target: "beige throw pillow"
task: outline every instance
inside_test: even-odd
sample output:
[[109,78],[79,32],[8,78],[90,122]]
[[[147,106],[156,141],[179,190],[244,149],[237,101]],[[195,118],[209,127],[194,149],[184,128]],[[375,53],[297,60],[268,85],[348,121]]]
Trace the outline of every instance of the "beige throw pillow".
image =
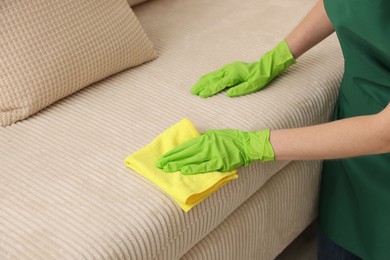
[[31,115],[58,100],[92,83],[128,68],[135,66],[155,58],[156,54],[152,44],[146,35],[126,0],[113,0],[109,1],[97,0],[80,1],[66,0],[1,0],[0,5],[0,113],[1,126],[6,126]]

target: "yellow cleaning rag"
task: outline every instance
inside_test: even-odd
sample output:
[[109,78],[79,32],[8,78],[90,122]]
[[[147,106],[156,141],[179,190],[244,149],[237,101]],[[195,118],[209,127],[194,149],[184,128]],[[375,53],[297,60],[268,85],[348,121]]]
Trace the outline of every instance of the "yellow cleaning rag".
[[223,172],[214,172],[192,175],[184,175],[179,172],[167,173],[156,167],[156,163],[161,155],[164,154],[175,147],[201,135],[188,119],[184,119],[165,131],[156,138],[147,146],[127,157],[123,163],[127,166],[157,185],[172,197],[185,212],[188,212],[191,208],[199,203],[223,185],[232,180],[238,178],[237,171]]

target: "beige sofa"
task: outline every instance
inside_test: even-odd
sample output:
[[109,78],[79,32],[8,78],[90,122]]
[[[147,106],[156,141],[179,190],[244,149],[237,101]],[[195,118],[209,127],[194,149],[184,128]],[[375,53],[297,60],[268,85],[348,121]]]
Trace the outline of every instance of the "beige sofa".
[[159,188],[123,165],[123,159],[147,144],[163,131],[184,118],[189,118],[200,131],[222,128],[234,128],[245,130],[288,128],[321,123],[329,120],[336,100],[343,67],[340,49],[335,34],[298,59],[298,63],[260,92],[237,98],[228,98],[223,92],[206,100],[190,94],[191,87],[201,75],[236,60],[254,61],[280,41],[303,17],[314,4],[316,0],[213,0],[150,0],[132,8],[158,54],[158,58],[140,66],[122,71],[68,96],[27,118],[9,126],[0,128],[0,259],[235,259],[273,259],[316,218],[321,162],[287,162],[255,163],[238,171],[239,178],[227,184],[187,213],[183,212],[173,200]]

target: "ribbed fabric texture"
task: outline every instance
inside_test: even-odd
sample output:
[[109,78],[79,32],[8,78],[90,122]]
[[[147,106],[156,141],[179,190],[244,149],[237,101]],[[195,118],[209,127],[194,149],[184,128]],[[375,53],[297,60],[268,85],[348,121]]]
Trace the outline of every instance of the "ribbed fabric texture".
[[[237,98],[227,98],[224,92],[206,100],[192,95],[189,91],[199,76],[234,60],[252,61],[271,48],[298,22],[315,1],[251,0],[247,1],[231,0],[161,0],[147,2],[134,8],[136,14],[159,54],[159,58],[154,61],[118,74],[82,90],[56,103],[27,119],[0,130],[0,259],[169,259],[178,259],[208,235],[288,162],[256,163],[239,170],[239,178],[223,187],[187,213],[183,212],[170,197],[157,187],[122,164],[124,158],[148,144],[158,134],[183,118],[188,117],[200,131],[221,128],[235,128],[248,131],[270,128],[294,127],[329,121],[336,98],[343,65],[340,50],[334,35],[300,58],[298,63],[260,92]],[[280,202],[280,214],[306,214],[290,212],[288,205]],[[289,189],[299,189],[306,184],[290,180]],[[257,219],[272,219],[272,214],[265,209]],[[311,201],[317,194],[303,194]],[[318,172],[318,167],[312,166],[312,172]]]
[[20,0],[5,0],[0,2],[0,120],[0,125],[5,126],[24,118],[92,83],[128,68],[139,65],[156,57],[152,44],[145,34],[135,15],[125,0],[103,1],[39,0],[32,1]]
[[291,163],[276,174],[262,186],[262,188],[253,195],[238,208],[223,222],[180,259],[185,260],[212,260],[217,259],[232,260],[243,259],[248,260],[273,259],[307,227],[317,217],[317,208],[321,163],[317,161],[302,161]]

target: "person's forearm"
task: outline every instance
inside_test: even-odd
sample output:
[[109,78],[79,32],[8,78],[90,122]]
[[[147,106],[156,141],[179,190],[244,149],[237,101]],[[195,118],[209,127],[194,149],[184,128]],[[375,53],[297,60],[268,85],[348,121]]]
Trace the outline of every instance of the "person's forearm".
[[275,130],[271,131],[270,140],[274,150],[276,160],[315,160],[344,158],[364,155],[386,153],[390,152],[390,104],[383,111],[375,115],[363,116],[350,118],[319,125],[293,129]]
[[296,59],[308,50],[334,32],[334,29],[327,15],[324,7],[323,0],[320,0],[309,13],[298,25],[285,39],[295,59]]

